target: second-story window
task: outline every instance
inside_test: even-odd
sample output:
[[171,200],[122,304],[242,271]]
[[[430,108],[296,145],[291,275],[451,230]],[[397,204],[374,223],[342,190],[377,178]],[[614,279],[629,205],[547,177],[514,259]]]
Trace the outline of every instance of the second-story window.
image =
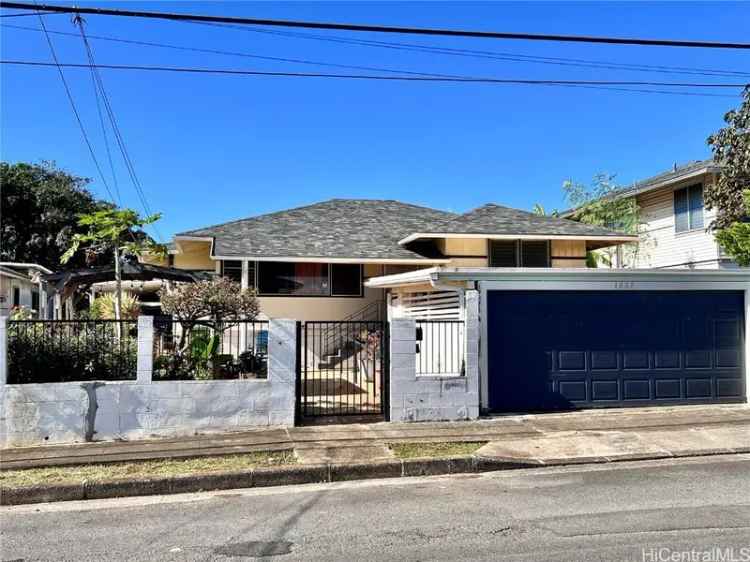
[[674,191],[674,202],[675,230],[677,233],[700,229],[704,228],[704,223],[703,210],[704,206],[703,199],[703,185],[697,184],[683,188]]

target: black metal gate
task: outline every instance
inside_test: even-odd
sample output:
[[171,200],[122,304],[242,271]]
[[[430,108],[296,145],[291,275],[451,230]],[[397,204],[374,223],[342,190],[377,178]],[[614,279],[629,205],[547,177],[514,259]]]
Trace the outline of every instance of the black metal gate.
[[387,376],[387,323],[380,321],[311,321],[300,324],[298,331],[298,414],[301,419],[325,416],[382,416],[386,410]]

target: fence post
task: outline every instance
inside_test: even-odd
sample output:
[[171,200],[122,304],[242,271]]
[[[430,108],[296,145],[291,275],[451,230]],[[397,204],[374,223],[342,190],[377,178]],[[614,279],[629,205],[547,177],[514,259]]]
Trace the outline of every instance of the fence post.
[[476,290],[466,290],[465,295],[465,346],[465,374],[467,381],[467,398],[471,397],[467,402],[467,414],[470,419],[475,419],[479,416],[480,394],[480,322],[479,310],[480,304],[480,293]]
[[390,410],[389,415],[389,421],[416,421],[416,412],[414,408],[408,406],[406,398],[414,395],[418,392],[416,370],[416,323],[414,319],[406,318],[393,318],[390,322],[389,338],[390,342],[389,364],[390,368],[388,385],[389,389],[388,405]]
[[153,359],[153,347],[154,335],[153,316],[138,316],[137,355],[137,383],[152,383]]
[[8,349],[7,326],[8,317],[4,315],[0,315],[0,386],[5,385],[7,381],[8,369]]
[[271,319],[269,323],[268,354],[268,380],[271,386],[271,411],[269,412],[271,425],[278,425],[293,426],[295,420],[297,365],[297,347],[299,343],[297,339],[297,324],[295,320],[285,319]]

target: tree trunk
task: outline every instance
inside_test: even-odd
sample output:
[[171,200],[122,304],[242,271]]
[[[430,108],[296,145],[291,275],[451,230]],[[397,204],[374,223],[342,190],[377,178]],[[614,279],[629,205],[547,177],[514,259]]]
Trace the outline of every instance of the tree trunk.
[[114,312],[116,321],[116,332],[119,340],[121,336],[121,322],[120,324],[121,317],[122,295],[122,282],[120,266],[120,252],[119,248],[116,244],[114,249],[115,269],[115,279],[116,283],[115,296],[115,308]]

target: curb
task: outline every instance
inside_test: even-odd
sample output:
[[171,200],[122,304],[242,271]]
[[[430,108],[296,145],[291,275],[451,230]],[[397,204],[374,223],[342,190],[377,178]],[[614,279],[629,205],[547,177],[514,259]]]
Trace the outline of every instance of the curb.
[[732,454],[750,452],[750,447],[729,451],[694,451],[690,454],[678,455],[651,454],[615,456],[602,456],[560,459],[528,459],[463,456],[436,458],[398,459],[366,463],[304,465],[292,465],[284,467],[250,469],[239,471],[140,479],[53,485],[40,485],[16,487],[0,487],[0,505],[6,506],[53,502],[186,493],[231,489],[265,487],[317,483],[326,483],[370,479],[427,476],[467,473],[476,473],[531,468],[609,463],[637,460],[661,460],[665,458],[677,458]]
[[0,487],[0,505],[18,505],[53,502],[198,492],[229,489],[250,488],[316,483],[327,483],[369,479],[440,475],[504,470],[540,466],[539,463],[477,458],[470,456],[458,457],[392,460],[364,463],[308,465],[293,465],[285,467],[263,468],[240,471],[128,480],[119,480],[70,484]]

